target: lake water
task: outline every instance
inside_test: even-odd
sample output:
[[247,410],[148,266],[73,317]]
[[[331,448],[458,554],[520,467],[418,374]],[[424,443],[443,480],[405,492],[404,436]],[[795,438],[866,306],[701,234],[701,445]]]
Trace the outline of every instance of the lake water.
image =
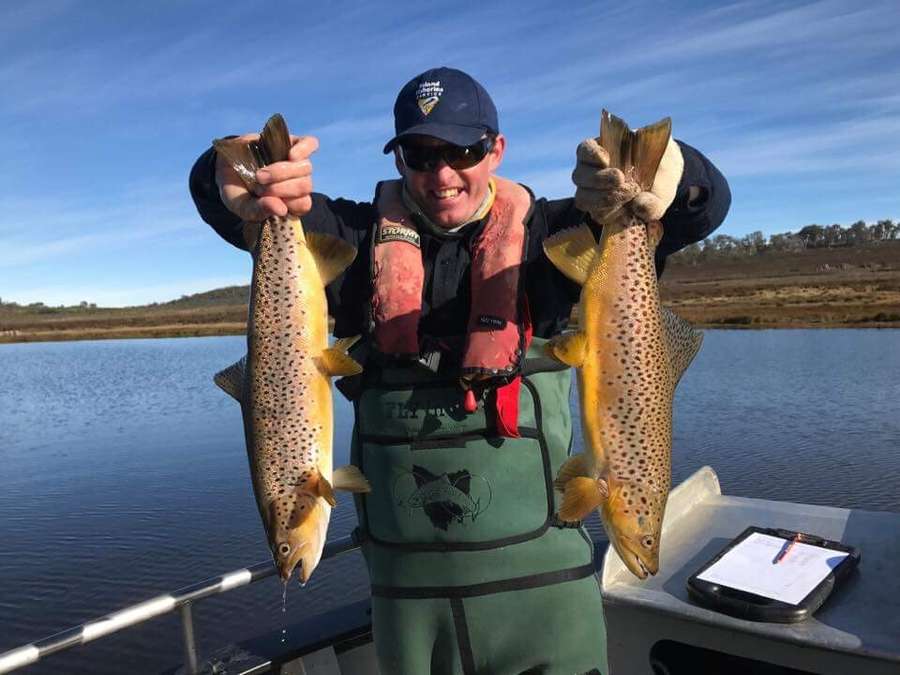
[[[245,343],[241,337],[0,345],[0,653],[155,595],[268,558],[266,542],[251,491],[238,405],[211,384],[212,374],[241,357]],[[900,512],[900,332],[869,330],[707,331],[704,347],[682,381],[676,397],[672,480],[676,484],[705,464],[715,467],[726,494]],[[367,597],[367,581],[360,555],[353,553],[321,566],[306,589],[291,585],[283,615],[281,585],[275,578],[200,603],[194,610],[200,655],[291,624],[342,603]],[[181,664],[180,620],[174,614],[46,660],[23,671],[31,673],[155,673]],[[346,463],[352,409],[338,396],[336,462]],[[331,538],[349,534],[356,522],[351,501],[343,495],[332,519]]]

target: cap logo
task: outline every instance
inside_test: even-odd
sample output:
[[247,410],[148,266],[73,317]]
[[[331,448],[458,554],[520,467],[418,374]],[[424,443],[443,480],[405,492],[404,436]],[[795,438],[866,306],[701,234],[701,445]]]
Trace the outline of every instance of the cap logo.
[[426,82],[420,83],[416,91],[416,97],[418,106],[422,113],[427,116],[438,103],[443,92],[440,81]]

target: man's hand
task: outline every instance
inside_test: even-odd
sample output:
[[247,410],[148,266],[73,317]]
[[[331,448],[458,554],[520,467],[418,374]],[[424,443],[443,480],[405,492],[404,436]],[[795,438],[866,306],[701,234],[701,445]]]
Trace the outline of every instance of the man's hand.
[[[223,203],[233,213],[248,222],[260,222],[270,216],[303,216],[312,209],[312,165],[310,157],[318,148],[318,140],[311,136],[298,137],[291,135],[292,146],[287,160],[268,165],[256,172],[257,187],[251,192],[235,170],[220,153],[216,158],[216,180]],[[239,138],[244,141],[258,140],[259,134],[248,134]]]
[[637,218],[645,222],[659,220],[674,200],[677,188],[683,172],[684,162],[680,149],[674,140],[670,138],[650,191],[642,191],[635,181],[627,178],[620,169],[609,167],[609,155],[599,143],[599,139],[590,138],[579,144],[576,154],[576,165],[572,178],[576,186],[575,199],[576,207],[588,213],[594,221],[600,223],[612,213],[626,206]]

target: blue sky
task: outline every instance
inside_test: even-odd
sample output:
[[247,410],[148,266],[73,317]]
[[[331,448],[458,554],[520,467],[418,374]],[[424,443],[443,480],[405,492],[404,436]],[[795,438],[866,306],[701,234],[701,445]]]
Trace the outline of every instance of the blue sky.
[[705,152],[728,176],[735,199],[721,232],[738,237],[757,229],[769,234],[803,226],[900,217],[900,3],[847,1],[699,3],[459,2],[435,7],[423,2],[358,3],[94,2],[28,0],[0,6],[0,120],[4,134],[0,160],[0,299],[22,303],[128,305],[164,300],[249,280],[249,257],[221,241],[197,216],[185,186],[191,164],[214,137],[257,130],[271,112],[283,112],[293,132],[318,135],[322,146],[315,157],[316,189],[332,196],[369,200],[375,182],[395,173],[380,147],[392,134],[392,105],[398,89],[413,75],[437,64],[462,68],[478,78],[493,95],[509,145],[501,174],[530,185],[539,196],[570,196],[570,176],[577,141],[596,133],[603,106],[638,126],[672,115],[675,135]]

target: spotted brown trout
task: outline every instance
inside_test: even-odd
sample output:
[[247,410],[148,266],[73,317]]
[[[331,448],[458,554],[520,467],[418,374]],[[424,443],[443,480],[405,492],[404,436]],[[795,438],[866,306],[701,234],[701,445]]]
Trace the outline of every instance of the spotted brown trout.
[[[544,249],[551,262],[568,277],[582,285],[578,331],[557,336],[546,347],[551,356],[577,369],[585,452],[571,457],[561,468],[555,484],[563,493],[559,516],[563,521],[580,521],[597,507],[611,543],[629,570],[641,579],[658,571],[661,527],[670,485],[673,392],[680,378],[699,348],[703,336],[660,304],[653,251],[663,235],[661,222],[641,223],[624,207],[604,220],[599,244],[588,225],[563,231],[545,240]],[[650,190],[672,130],[670,118],[632,132],[621,119],[603,111],[600,144],[610,155],[610,166],[619,168],[643,190]]]
[[[362,369],[346,352],[356,338],[338,340],[332,348],[328,344],[328,319],[325,287],[355,259],[356,249],[336,237],[306,232],[297,217],[271,217],[261,223],[244,223],[243,236],[254,258],[247,332],[248,351],[245,358],[214,376],[217,384],[241,403],[253,488],[272,553],[282,578],[286,583],[298,563],[300,582],[305,584],[321,558],[332,507],[336,504],[333,489],[368,492],[368,483],[356,467],[348,466],[332,472],[332,446],[333,424],[331,376],[358,374]],[[287,159],[291,144],[286,124],[279,114],[269,120],[257,141],[216,140],[213,147],[228,160],[251,190],[255,189],[255,171],[263,165]]]

